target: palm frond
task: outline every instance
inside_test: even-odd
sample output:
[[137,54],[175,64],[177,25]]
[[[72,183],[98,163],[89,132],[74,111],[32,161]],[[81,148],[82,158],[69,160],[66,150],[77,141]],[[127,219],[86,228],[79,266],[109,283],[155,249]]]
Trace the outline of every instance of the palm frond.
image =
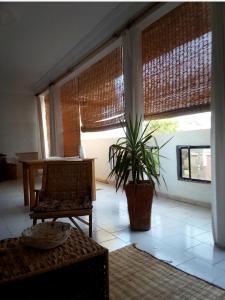
[[[159,152],[160,149],[167,144],[170,140],[160,146],[158,144],[154,134],[157,129],[158,128],[154,129],[147,133],[147,129],[149,128],[150,121],[142,131],[142,117],[138,118],[137,115],[133,123],[130,117],[125,123],[125,128],[123,123],[120,124],[123,129],[126,136],[118,139],[116,143],[111,145],[109,148],[109,152],[108,157],[111,164],[111,170],[108,176],[110,178],[115,175],[116,189],[117,191],[122,185],[123,189],[128,182],[130,180],[135,184],[146,179],[151,182],[155,189],[155,183],[160,184],[158,172],[161,168],[159,157],[163,157]],[[152,141],[156,145],[157,151],[152,151],[148,145]],[[163,182],[165,180],[162,175]]]

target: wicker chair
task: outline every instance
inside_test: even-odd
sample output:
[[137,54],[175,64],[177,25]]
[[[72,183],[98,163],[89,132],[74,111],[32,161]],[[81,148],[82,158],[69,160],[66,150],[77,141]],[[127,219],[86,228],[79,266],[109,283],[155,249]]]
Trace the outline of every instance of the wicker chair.
[[[92,195],[91,191],[92,181],[92,160],[85,160],[81,161],[51,161],[45,162],[44,167],[42,183],[42,188],[40,191],[36,191],[36,204],[29,216],[33,219],[34,226],[39,218],[43,223],[45,219],[52,218],[54,222],[58,218],[68,217],[79,230],[82,231],[80,227],[74,219],[74,217],[89,226],[89,237],[92,237]],[[89,222],[79,216],[89,216]]]

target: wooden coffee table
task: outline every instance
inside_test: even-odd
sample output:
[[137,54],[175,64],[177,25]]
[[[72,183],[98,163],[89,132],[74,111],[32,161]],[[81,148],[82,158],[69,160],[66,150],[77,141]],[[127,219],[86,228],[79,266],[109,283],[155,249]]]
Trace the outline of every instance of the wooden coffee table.
[[13,294],[19,299],[109,299],[108,257],[108,250],[87,237],[76,229],[72,229],[71,235],[63,245],[50,250],[42,250],[30,248],[22,245],[20,238],[7,239],[0,241],[0,289],[1,295],[7,295],[7,299],[14,299]]

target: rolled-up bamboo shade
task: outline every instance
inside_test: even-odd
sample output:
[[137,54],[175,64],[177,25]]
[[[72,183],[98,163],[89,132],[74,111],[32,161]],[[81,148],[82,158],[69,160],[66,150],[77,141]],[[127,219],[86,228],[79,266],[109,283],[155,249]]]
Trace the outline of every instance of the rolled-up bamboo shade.
[[[80,130],[85,131],[96,131],[114,128],[120,126],[120,121],[123,121],[124,117],[124,98],[123,94],[124,88],[123,80],[122,57],[122,48],[118,48],[84,71],[78,76],[67,82],[61,87],[60,92],[61,107],[63,134],[64,154],[66,156],[74,156],[79,155],[79,147],[81,144]],[[82,124],[82,128],[80,128],[80,124]]]
[[47,134],[47,140],[49,152],[49,156],[51,153],[51,133],[50,112],[50,101],[49,94],[45,94],[47,95],[44,95],[44,99],[45,115],[45,119]]
[[145,118],[160,118],[168,116],[174,116],[192,111],[197,112],[201,110],[209,110],[211,98],[210,96],[211,74],[211,52],[210,3],[186,3],[182,4],[152,24],[143,31],[142,36],[143,77],[144,101],[144,110]]
[[75,78],[66,83],[62,86],[60,90],[61,110],[62,117],[63,137],[64,152],[64,156],[68,157],[69,156],[79,156],[79,148],[81,144],[80,135],[80,115],[79,110],[78,87],[78,82],[77,78]]
[[96,63],[81,73],[78,78],[78,84],[81,113],[82,131],[96,131],[115,128],[120,126],[120,122],[124,117],[124,98],[123,93],[124,89],[122,59],[122,50],[120,46],[114,50]]

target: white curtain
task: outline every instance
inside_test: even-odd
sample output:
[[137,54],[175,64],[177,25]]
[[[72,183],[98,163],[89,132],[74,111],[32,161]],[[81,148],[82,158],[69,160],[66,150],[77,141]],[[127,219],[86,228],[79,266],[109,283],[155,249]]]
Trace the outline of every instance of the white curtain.
[[215,243],[219,246],[225,247],[225,3],[213,3],[213,38],[212,47],[213,45],[212,54],[212,104],[211,102],[212,120],[211,141],[212,147],[212,203],[213,225],[213,231]]
[[144,115],[143,85],[142,80],[142,59],[141,44],[142,46],[141,39],[141,31],[134,27],[134,28],[126,31],[123,36],[123,56],[124,78],[124,83],[125,105],[125,110],[126,120],[128,120],[129,115],[134,122],[136,115],[139,117]]

